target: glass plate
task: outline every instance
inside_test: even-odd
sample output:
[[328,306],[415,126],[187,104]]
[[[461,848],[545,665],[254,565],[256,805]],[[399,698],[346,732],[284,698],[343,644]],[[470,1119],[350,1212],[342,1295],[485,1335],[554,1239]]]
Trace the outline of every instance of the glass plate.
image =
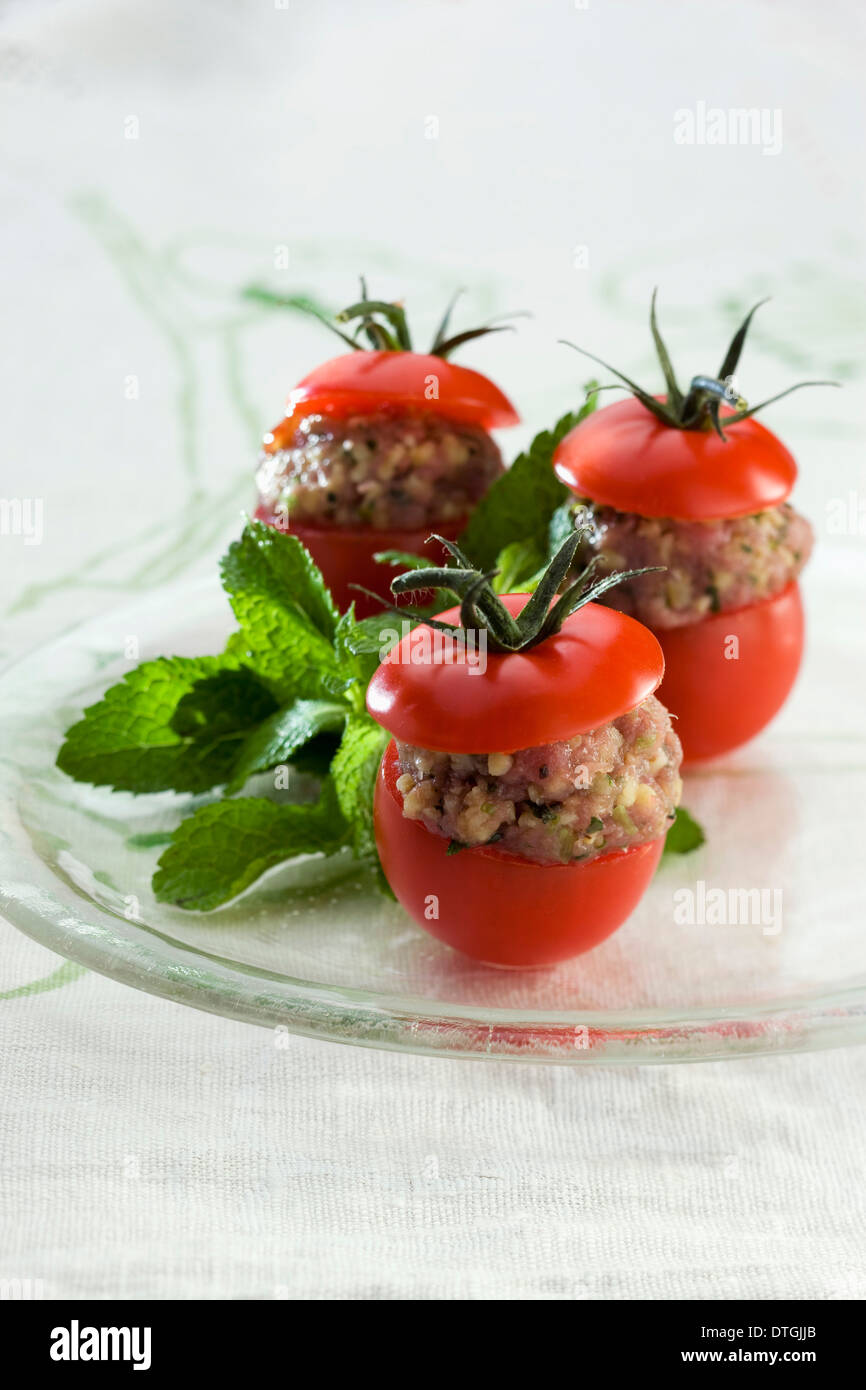
[[[866,754],[861,700],[866,649],[857,574],[837,555],[811,586],[823,617],[811,623],[809,655],[797,689],[780,720],[746,750],[707,770],[687,776],[684,800],[708,830],[708,844],[690,856],[665,858],[641,906],[623,928],[595,952],[552,970],[507,972],[472,964],[420,931],[397,906],[378,897],[369,876],[347,857],[311,859],[274,871],[232,905],[206,916],[157,905],[148,886],[159,848],[146,839],[173,825],[190,800],[167,794],[138,798],[74,784],[53,767],[62,732],[93,699],[141,658],[219,651],[233,619],[216,581],[199,581],[153,592],[135,605],[89,623],[11,667],[0,680],[0,715],[4,732],[0,908],[10,921],[49,948],[117,980],[185,1004],[250,1022],[335,1041],[422,1053],[585,1065],[700,1060],[837,1046],[866,1038],[866,942],[860,845],[865,844]],[[712,896],[723,890],[728,924],[713,924]]]

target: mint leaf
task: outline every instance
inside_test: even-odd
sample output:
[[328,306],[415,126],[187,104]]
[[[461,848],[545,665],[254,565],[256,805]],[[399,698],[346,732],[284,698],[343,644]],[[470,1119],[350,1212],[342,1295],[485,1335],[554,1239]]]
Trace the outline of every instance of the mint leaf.
[[545,557],[545,563],[554,557],[574,529],[575,511],[580,505],[570,494],[568,500],[558,507],[553,513],[548,524],[547,533],[547,545]]
[[349,711],[345,704],[331,701],[299,700],[293,704],[275,712],[249,734],[240,748],[227,792],[237,791],[251,775],[289,761],[295,752],[320,734],[341,729]]
[[352,841],[356,854],[361,857],[375,853],[372,810],[374,786],[382,755],[391,736],[367,714],[354,714],[348,719],[342,740],[331,765],[331,771],[339,804],[345,819],[350,824]]
[[525,588],[531,588],[544,569],[546,557],[534,539],[513,542],[500,551],[496,561],[497,574],[493,586],[496,592],[502,594],[518,592]]
[[378,654],[382,646],[381,632],[393,625],[393,620],[390,614],[384,613],[360,620],[354,619],[354,606],[340,618],[335,638],[335,647],[339,658],[350,662],[356,656]]
[[392,645],[382,636],[388,632],[399,632],[400,623],[396,615],[385,613],[357,621],[354,615],[354,605],[340,618],[335,636],[335,649],[341,672],[346,681],[345,695],[357,713],[363,713],[366,688],[384,653]]
[[269,691],[252,672],[244,668],[224,670],[198,681],[180,700],[170,722],[171,728],[182,737],[196,739],[215,740],[226,734],[246,729],[271,715],[276,709],[276,703]]
[[692,851],[704,843],[706,839],[705,833],[700,825],[691,815],[685,807],[679,806],[676,812],[676,816],[667,834],[663,853],[684,854]]
[[497,480],[478,504],[460,541],[461,547],[479,568],[486,571],[495,567],[500,552],[515,541],[534,541],[543,555],[547,552],[549,523],[557,508],[571,500],[571,492],[554,476],[552,458],[557,444],[583,419],[594,410],[597,397],[592,394],[579,411],[568,413],[559,420],[552,431],[543,431],[534,438],[528,450],[519,456],[505,474]]
[[298,697],[321,697],[340,692],[340,677],[333,642],[339,616],[320,573],[303,545],[293,536],[257,522],[249,522],[239,540],[232,544],[221,562],[222,580],[241,630],[240,636],[230,640],[230,650],[241,654],[267,684],[280,704],[286,704]]
[[310,741],[297,749],[290,760],[293,771],[307,774],[322,782],[330,773],[330,766],[339,744],[339,738],[332,734],[326,733],[315,737]]
[[391,549],[375,553],[374,560],[384,566],[389,566],[403,570],[414,570],[426,568],[432,563],[430,558],[397,549]]
[[254,519],[247,523],[240,538],[232,544],[220,563],[224,585],[229,593],[251,590],[285,605],[332,643],[339,615],[320,572],[306,549],[296,537]]
[[335,852],[345,841],[346,831],[332,788],[327,783],[316,805],[282,804],[262,798],[239,798],[205,805],[181,823],[160,859],[152,882],[156,899],[190,910],[209,911],[237,896],[271,867],[302,854]]
[[227,657],[171,657],[145,662],[108,690],[100,701],[86,709],[82,719],[70,728],[56,760],[59,768],[76,780],[138,793],[149,793],[167,790],[197,793],[227,781],[239,747],[251,726],[273,709],[274,700],[250,672],[226,668]]

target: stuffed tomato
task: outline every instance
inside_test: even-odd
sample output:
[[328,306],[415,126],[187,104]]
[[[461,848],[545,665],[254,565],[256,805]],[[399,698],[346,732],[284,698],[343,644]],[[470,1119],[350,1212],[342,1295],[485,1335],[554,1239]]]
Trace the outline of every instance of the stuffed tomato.
[[369,682],[368,711],[392,736],[379,771],[374,800],[375,833],[382,866],[396,897],[418,924],[445,943],[486,964],[523,968],[549,965],[589,950],[610,935],[631,914],[653,874],[681,794],[681,747],[666,710],[653,695],[663,676],[663,657],[657,639],[636,620],[593,601],[615,581],[581,574],[556,598],[582,539],[577,531],[565,541],[533,594],[495,596],[488,581],[445,539],[453,562],[448,568],[417,571],[394,580],[395,594],[447,586],[463,602],[412,630],[392,650]]
[[338,316],[338,323],[359,322],[370,347],[337,329],[353,351],[320,365],[291,392],[285,418],[265,437],[257,474],[258,518],[297,535],[314,557],[341,610],[354,601],[360,617],[384,606],[362,590],[381,591],[385,572],[374,556],[388,550],[418,553],[432,530],[454,539],[463,531],[472,509],[503,470],[502,454],[488,431],[519,422],[515,411],[501,391],[482,374],[449,362],[449,354],[464,341],[498,329],[485,327],[448,337],[449,308],[429,353],[413,352],[404,312],[400,305],[368,300],[362,283],[362,300]]
[[645,623],[656,633],[664,652],[666,673],[661,695],[674,715],[687,761],[702,761],[729,751],[755,736],[783,706],[797,675],[803,650],[803,615],[797,580],[814,544],[812,526],[787,501],[798,475],[795,460],[782,442],[760,423],[733,387],[733,378],[754,308],[736,335],[716,378],[695,377],[687,392],[680,391],[657,327],[653,302],[651,324],[667,383],[667,397],[653,397],[623,377],[633,396],[590,415],[559,444],[553,460],[557,475],[589,510],[592,529],[583,557],[594,556],[600,572],[639,567],[646,572],[610,593],[605,601]]

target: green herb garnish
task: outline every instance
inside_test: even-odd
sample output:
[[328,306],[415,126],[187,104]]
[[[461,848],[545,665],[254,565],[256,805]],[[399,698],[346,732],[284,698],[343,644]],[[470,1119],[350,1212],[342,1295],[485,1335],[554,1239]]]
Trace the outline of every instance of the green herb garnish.
[[596,408],[595,383],[587,385],[587,399],[579,410],[565,414],[553,428],[537,434],[529,447],[493,485],[477,505],[468,526],[460,538],[460,547],[480,569],[504,568],[502,552],[518,543],[527,547],[525,570],[538,569],[549,557],[551,549],[550,527],[559,510],[573,508],[574,500],[567,487],[556,478],[552,465],[554,451],[563,438]]
[[[372,786],[388,734],[365,713],[365,687],[381,656],[381,619],[356,622],[353,609],[340,616],[311,557],[295,537],[252,521],[223,558],[220,572],[239,626],[220,656],[168,657],[143,663],[112,688],[69,729],[56,763],[75,780],[137,793],[201,793],[220,788],[227,799],[200,807],[174,831],[152,881],[157,898],[205,911],[231,899],[273,865],[296,855],[350,848],[360,857],[373,859]],[[305,757],[322,781],[319,802],[306,804],[234,795],[252,775],[290,764],[303,767]]]
[[683,854],[691,852],[705,842],[706,837],[702,828],[686,808],[681,805],[677,809],[674,820],[667,834],[663,854]]
[[206,805],[184,820],[174,833],[171,844],[162,855],[153,880],[155,898],[189,910],[208,911],[234,898],[267,870],[299,854],[334,851],[347,841],[347,828],[336,801],[333,783],[325,782],[320,800],[313,804],[282,804],[263,798],[230,799]]
[[278,707],[274,698],[252,670],[242,667],[232,652],[216,657],[171,657],[144,662],[108,691],[100,702],[86,710],[82,719],[70,728],[56,761],[61,770],[79,781],[139,794],[170,790],[198,794],[230,779],[239,750],[253,727]]

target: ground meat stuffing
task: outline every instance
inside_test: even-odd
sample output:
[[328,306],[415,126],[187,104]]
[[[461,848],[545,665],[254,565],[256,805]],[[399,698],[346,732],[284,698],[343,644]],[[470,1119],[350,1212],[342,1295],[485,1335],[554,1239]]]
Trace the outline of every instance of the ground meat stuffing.
[[583,562],[598,553],[603,562],[600,572],[656,565],[666,566],[666,571],[643,576],[608,591],[602,601],[643,621],[652,628],[667,629],[693,623],[713,613],[737,609],[777,595],[800,573],[811,552],[814,534],[809,522],[787,503],[754,515],[709,522],[648,518],[589,503],[595,535],[582,554]]
[[352,527],[368,525],[378,529],[420,529],[464,518],[504,469],[500,451],[490,436],[479,428],[450,421],[430,412],[386,412],[340,419],[314,414],[301,419],[292,436],[281,438],[260,456],[257,483],[263,504],[270,512],[288,514],[295,522]]
[[469,755],[438,753],[397,742],[400,775],[396,784],[403,798],[403,814],[460,845],[496,844],[500,849],[539,862],[562,863],[586,859],[660,837],[668,830],[681,794],[681,746],[665,707],[652,696],[609,725],[571,739],[509,754]]

